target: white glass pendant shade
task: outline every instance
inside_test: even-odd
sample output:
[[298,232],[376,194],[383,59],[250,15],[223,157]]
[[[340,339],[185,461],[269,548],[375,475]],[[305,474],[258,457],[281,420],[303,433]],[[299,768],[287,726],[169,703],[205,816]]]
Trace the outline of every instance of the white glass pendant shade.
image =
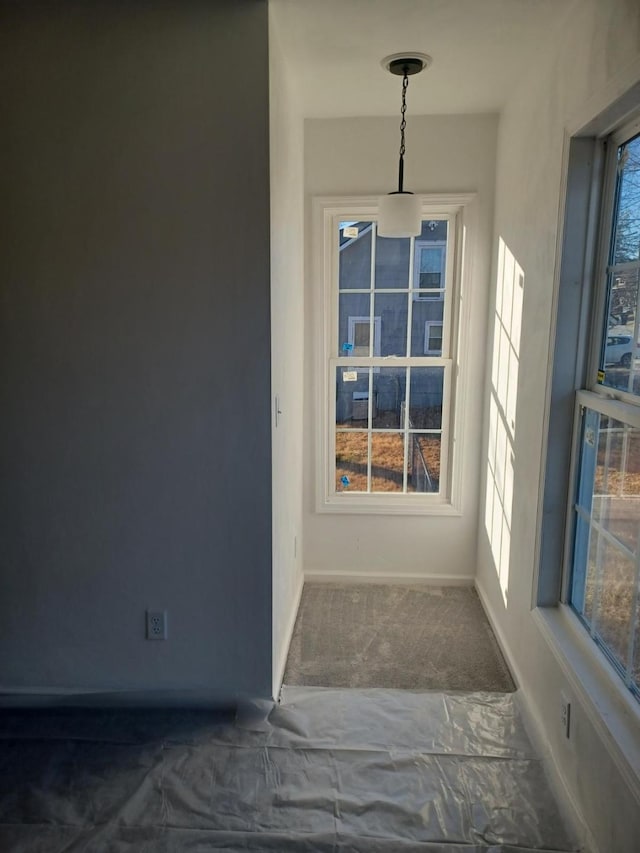
[[420,197],[409,192],[396,192],[381,197],[379,203],[378,234],[382,237],[407,237],[418,236],[421,232],[421,204]]

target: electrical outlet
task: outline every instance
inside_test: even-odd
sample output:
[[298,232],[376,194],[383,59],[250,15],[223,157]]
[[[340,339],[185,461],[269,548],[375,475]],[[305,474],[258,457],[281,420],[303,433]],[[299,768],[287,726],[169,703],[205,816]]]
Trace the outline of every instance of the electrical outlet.
[[567,739],[570,739],[571,723],[571,704],[565,693],[561,693],[561,725]]
[[156,611],[146,610],[146,639],[151,640],[167,640],[167,611]]

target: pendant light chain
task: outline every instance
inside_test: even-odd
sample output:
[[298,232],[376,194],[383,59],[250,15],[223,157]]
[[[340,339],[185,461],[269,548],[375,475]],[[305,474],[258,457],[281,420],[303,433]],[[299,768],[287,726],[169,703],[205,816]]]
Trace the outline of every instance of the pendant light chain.
[[407,74],[405,73],[403,77],[402,90],[401,125],[400,123],[401,138],[400,155],[402,158],[405,153],[405,140],[406,118],[406,111],[407,107],[406,102],[406,92],[408,87],[409,81]]
[[410,77],[419,73],[429,66],[433,60],[428,55],[420,53],[398,53],[387,57],[381,61],[382,66],[393,75],[402,79],[400,130],[400,143],[398,165],[398,180],[397,189],[379,198],[376,234],[381,237],[402,239],[420,236],[422,225],[422,199],[420,195],[404,190],[404,160],[406,152],[407,102],[407,91]]
[[401,139],[399,157],[399,167],[398,190],[399,194],[403,192],[404,155],[406,150],[405,143],[406,115],[406,94],[409,82],[408,76],[406,70],[403,76],[402,91],[401,124],[400,123]]

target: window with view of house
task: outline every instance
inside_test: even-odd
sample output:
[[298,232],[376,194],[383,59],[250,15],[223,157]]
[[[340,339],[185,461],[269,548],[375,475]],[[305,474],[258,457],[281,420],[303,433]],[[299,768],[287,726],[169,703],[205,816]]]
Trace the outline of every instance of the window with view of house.
[[456,251],[461,203],[442,204],[442,211],[425,210],[421,233],[417,238],[382,238],[376,232],[375,206],[371,203],[368,217],[344,204],[337,210],[323,207],[324,299],[324,377],[320,407],[322,428],[318,453],[321,509],[367,511],[426,511],[439,505],[451,505],[452,434],[455,387],[453,370],[457,315]]
[[442,351],[442,342],[443,324],[439,321],[426,321],[425,326],[425,346],[424,351],[426,355],[441,355]]
[[[416,238],[414,268],[414,299],[443,299],[444,291],[446,256],[446,242],[439,240],[424,240],[421,234],[421,238]],[[438,222],[430,221],[423,225],[423,233],[434,232],[438,226]]]
[[640,332],[640,122],[617,132],[606,140],[605,187],[603,196],[600,258],[593,320],[599,328],[592,359],[591,381],[577,396],[577,425],[574,451],[575,489],[570,520],[571,558],[568,601],[591,636],[636,698],[640,698],[640,365],[638,347]]
[[[349,354],[355,356],[369,356],[371,339],[372,319],[368,316],[350,316],[348,319],[348,338],[347,343],[349,347]],[[380,339],[381,317],[373,317],[373,355],[380,355]]]

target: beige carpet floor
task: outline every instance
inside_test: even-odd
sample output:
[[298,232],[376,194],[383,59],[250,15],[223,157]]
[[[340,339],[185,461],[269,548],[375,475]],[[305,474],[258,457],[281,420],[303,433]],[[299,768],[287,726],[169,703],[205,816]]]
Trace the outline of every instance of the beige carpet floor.
[[415,690],[512,692],[515,686],[475,590],[471,587],[439,587],[416,585],[310,583],[305,585],[291,643],[284,679],[285,686],[353,687],[362,688],[378,687]]

